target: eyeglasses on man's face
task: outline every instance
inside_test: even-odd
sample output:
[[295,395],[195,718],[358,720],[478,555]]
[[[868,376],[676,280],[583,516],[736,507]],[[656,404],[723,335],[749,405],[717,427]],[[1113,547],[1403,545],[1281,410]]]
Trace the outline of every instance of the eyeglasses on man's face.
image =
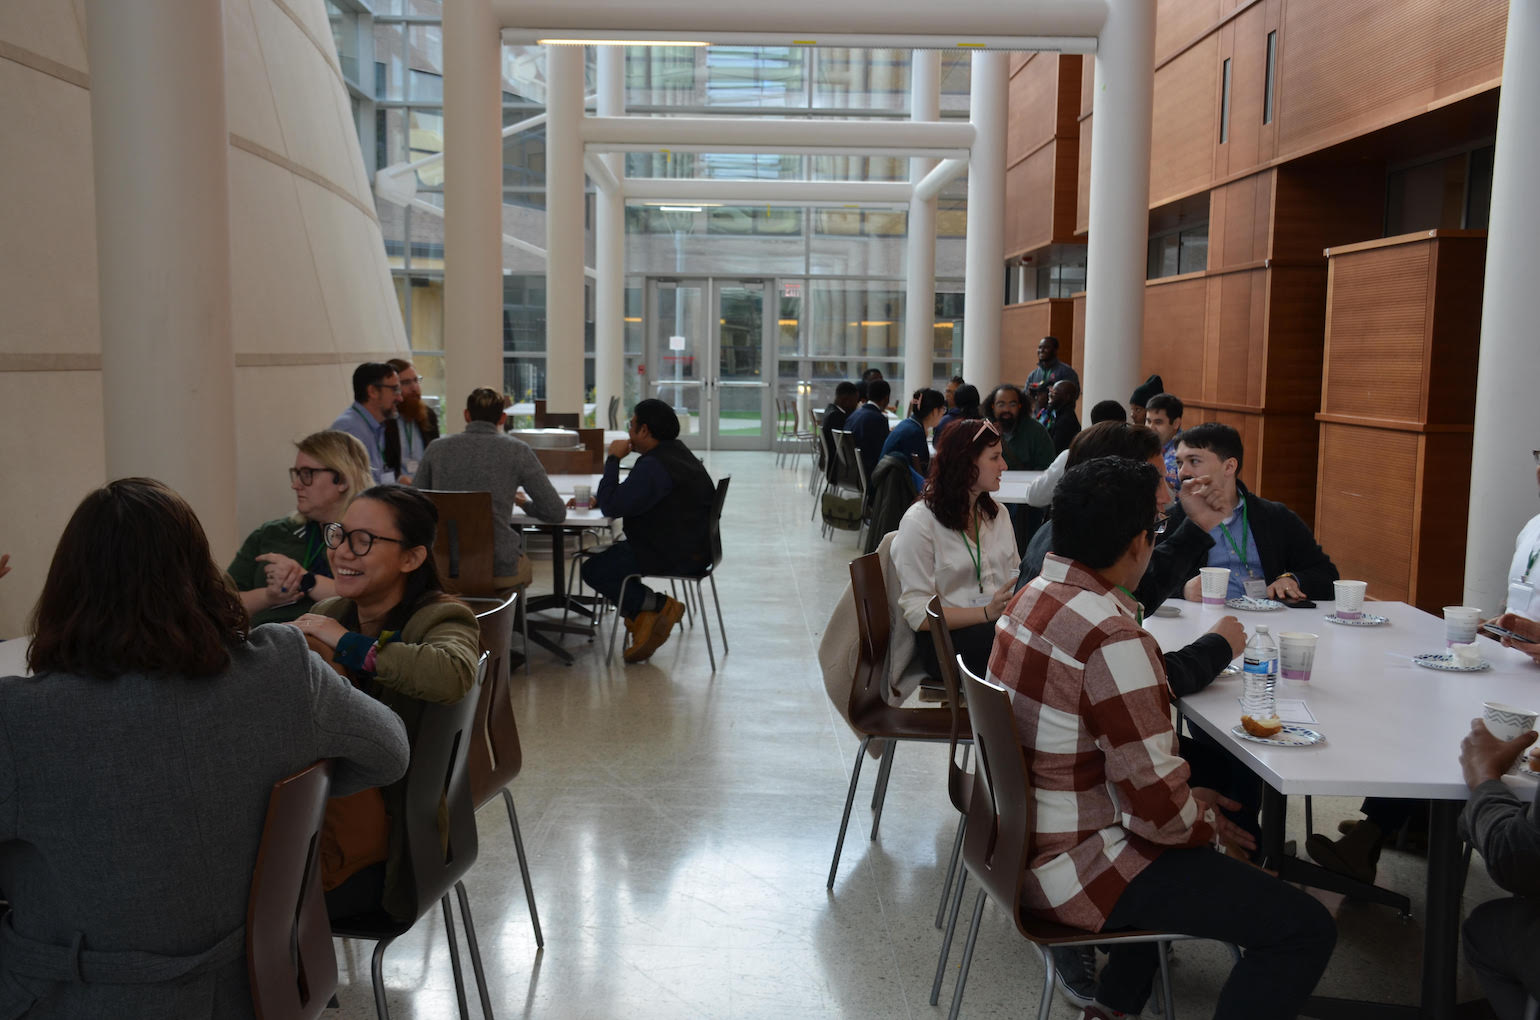
[[340,484],[341,480],[340,473],[334,469],[324,468],[302,467],[298,468],[290,468],[288,472],[291,481],[291,485],[296,482],[304,486],[308,486],[312,484],[317,473],[327,473],[331,474],[333,481]]
[[1148,532],[1152,538],[1161,535],[1167,530],[1169,518],[1169,514],[1159,514],[1156,518]]
[[357,556],[363,556],[368,554],[376,541],[392,542],[405,547],[404,540],[374,534],[364,529],[347,530],[339,523],[328,523],[323,530],[323,538],[327,546],[332,549],[339,549],[345,542],[352,553]]

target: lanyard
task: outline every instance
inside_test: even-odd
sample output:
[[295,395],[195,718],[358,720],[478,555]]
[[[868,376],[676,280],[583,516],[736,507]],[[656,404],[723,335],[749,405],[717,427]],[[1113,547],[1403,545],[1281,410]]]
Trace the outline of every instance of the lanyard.
[[1529,555],[1526,569],[1521,579],[1521,583],[1528,583],[1530,575],[1535,565],[1537,558],[1540,558],[1540,540],[1532,549]]
[[[311,520],[306,523],[305,529],[306,541],[306,550],[302,564],[304,571],[310,572],[316,556],[320,552],[322,545],[320,534],[320,526]],[[314,534],[312,534],[312,525],[314,525]]]
[[[1249,577],[1252,573],[1244,546],[1238,547],[1225,524],[1221,522],[1219,526],[1232,550]],[[1247,506],[1243,495],[1241,500],[1242,538],[1243,544],[1249,534],[1249,523]]]
[[375,422],[370,416],[366,415],[355,406],[351,409],[367,424],[375,438],[375,444],[382,461],[385,448],[383,430],[383,424]]
[[1136,623],[1142,627],[1143,619],[1143,614],[1142,605],[1134,595],[1125,587],[1121,585],[1116,585],[1117,589],[1129,597],[1129,599],[1135,603],[1135,609]]
[[966,532],[962,532],[962,539],[975,569],[975,573],[979,592],[983,594],[982,573],[982,552],[979,531],[977,511],[974,510],[974,545],[969,545]]
[[403,459],[409,457],[413,449],[411,441],[413,424],[403,417],[398,417],[397,421],[400,425],[402,446],[402,453]]

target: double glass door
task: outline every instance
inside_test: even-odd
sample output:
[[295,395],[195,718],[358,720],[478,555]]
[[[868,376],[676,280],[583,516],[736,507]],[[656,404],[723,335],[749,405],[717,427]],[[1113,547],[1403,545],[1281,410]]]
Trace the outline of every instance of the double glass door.
[[681,438],[694,449],[770,449],[776,423],[772,410],[773,347],[765,343],[772,312],[770,283],[759,279],[655,278],[648,282],[646,311],[645,394],[673,405],[681,421]]

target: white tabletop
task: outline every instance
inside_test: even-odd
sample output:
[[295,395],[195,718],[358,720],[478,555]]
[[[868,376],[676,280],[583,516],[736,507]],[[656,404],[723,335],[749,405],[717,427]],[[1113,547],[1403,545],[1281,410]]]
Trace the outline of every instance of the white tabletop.
[[1000,489],[991,495],[997,502],[1009,504],[1025,504],[1028,486],[1043,475],[1045,471],[1013,470],[1003,471]]
[[580,528],[598,528],[607,527],[612,520],[596,508],[581,511],[568,508],[564,521],[558,524],[542,521],[526,514],[521,510],[516,508],[513,515],[513,523],[515,527],[557,527]]
[[23,676],[28,675],[25,659],[30,643],[29,638],[23,637],[0,642],[0,676]]
[[574,494],[575,486],[580,484],[589,486],[591,490],[596,490],[602,477],[600,474],[553,474],[548,476],[550,481],[558,494],[564,497],[570,497]]
[[[1278,680],[1279,699],[1303,699],[1317,721],[1309,726],[1325,735],[1323,744],[1295,748],[1273,747],[1237,739],[1229,732],[1239,721],[1240,677],[1220,678],[1203,691],[1180,700],[1183,713],[1249,764],[1265,781],[1284,794],[1359,795],[1399,798],[1465,800],[1469,794],[1458,761],[1459,746],[1486,699],[1540,709],[1540,669],[1524,654],[1483,636],[1478,639],[1491,670],[1470,673],[1441,672],[1414,665],[1412,655],[1445,650],[1443,620],[1403,603],[1369,602],[1364,608],[1391,621],[1378,627],[1352,627],[1325,622],[1335,605],[1324,601],[1315,609],[1291,609],[1269,612],[1241,612],[1175,599],[1165,603],[1182,611],[1179,618],[1150,617],[1145,625],[1166,651],[1181,647],[1208,629],[1221,615],[1234,612],[1250,633],[1257,624],[1267,624],[1273,632],[1306,631],[1320,635],[1310,682]],[[1511,775],[1504,780],[1523,798],[1533,798],[1537,782],[1528,776]]]

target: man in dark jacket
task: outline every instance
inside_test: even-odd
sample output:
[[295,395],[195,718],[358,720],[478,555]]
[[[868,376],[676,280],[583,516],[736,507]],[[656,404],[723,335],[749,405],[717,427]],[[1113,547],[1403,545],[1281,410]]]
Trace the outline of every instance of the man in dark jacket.
[[845,428],[852,434],[865,468],[868,479],[875,470],[885,441],[891,428],[885,413],[887,402],[891,394],[890,385],[884,380],[878,377],[867,384],[866,401],[847,417]]
[[856,408],[860,402],[857,384],[847,380],[839,383],[836,387],[833,401],[825,411],[821,430],[826,454],[825,472],[829,485],[838,484],[838,468],[834,432],[844,430],[849,416]]
[[[1203,565],[1230,568],[1228,597],[1268,597],[1285,601],[1332,599],[1339,572],[1303,520],[1282,503],[1266,500],[1250,492],[1237,478],[1245,454],[1239,432],[1219,422],[1206,422],[1186,431],[1178,445],[1179,476],[1185,484],[1188,479],[1207,477],[1212,480],[1202,491],[1225,515],[1218,524],[1206,530],[1214,542]],[[1184,586],[1183,597],[1196,602],[1202,597],[1196,570]],[[1171,524],[1179,524],[1179,510],[1173,512]]]
[[[716,486],[699,460],[678,438],[680,423],[673,409],[661,400],[647,399],[637,404],[628,423],[628,439],[612,442],[595,498],[605,516],[623,518],[624,539],[586,561],[582,571],[583,581],[617,605],[626,622],[629,642],[623,657],[627,663],[645,661],[662,645],[685,612],[683,603],[643,586],[639,579],[625,585],[624,602],[620,601],[623,582],[630,575],[686,575],[701,572],[711,561],[710,524]],[[619,481],[620,460],[633,451],[641,454],[624,482]]]

